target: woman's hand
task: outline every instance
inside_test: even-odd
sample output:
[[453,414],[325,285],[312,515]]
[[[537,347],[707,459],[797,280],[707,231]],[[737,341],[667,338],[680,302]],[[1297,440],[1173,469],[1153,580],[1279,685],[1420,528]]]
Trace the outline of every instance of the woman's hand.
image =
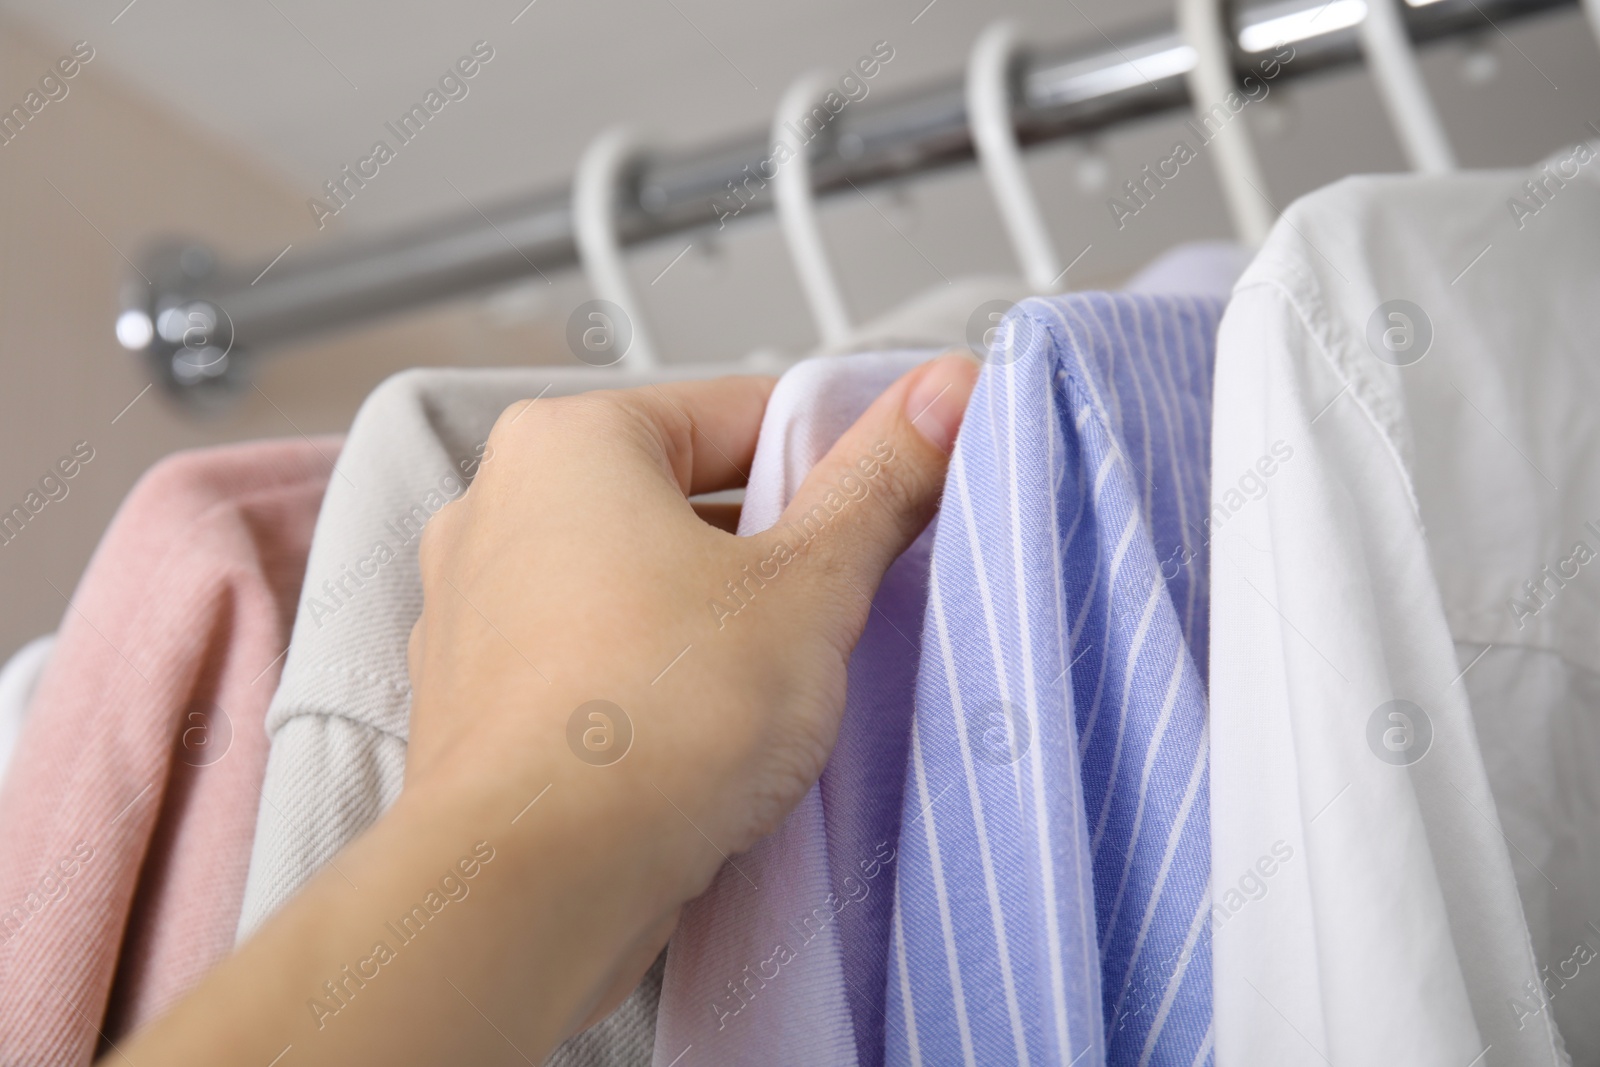
[[[431,522],[421,548],[427,607],[412,636],[413,712],[408,784],[488,777],[498,783],[517,781],[529,797],[549,783],[548,754],[567,757],[575,791],[602,790],[634,808],[618,817],[674,846],[668,871],[623,865],[626,875],[649,873],[672,910],[704,889],[722,862],[774,830],[821,773],[842,716],[848,662],[884,570],[923,529],[935,509],[950,446],[977,369],[970,359],[950,357],[912,372],[889,390],[814,469],[775,528],[745,539],[703,522],[686,498],[742,485],[754,451],[771,380],[732,378],[520,404],[505,412],[490,439],[491,452],[470,492]],[[670,922],[648,937],[601,1007],[626,994],[665,941]]]
[[[521,403],[503,413],[473,488],[429,523],[420,554],[426,605],[410,645],[413,698],[406,789],[397,805],[180,1007],[127,1050],[134,1062],[238,1058],[242,1042],[266,1064],[289,1042],[297,1064],[349,1057],[395,1063],[540,1061],[556,1043],[621,1000],[665,943],[681,906],[707,886],[720,864],[774,830],[819,776],[840,724],[849,658],[884,570],[924,528],[936,506],[948,455],[978,368],[965,357],[945,357],[911,372],[882,396],[811,473],[776,528],[744,539],[703,520],[687,497],[743,485],[772,381],[735,378]],[[370,961],[388,923],[469,854],[476,872],[416,939],[356,973],[375,975],[326,1014],[309,1003],[353,960]]]
[[[610,701],[633,732],[625,754],[603,744],[606,727],[579,716],[594,732],[587,758],[637,780],[647,801],[654,781],[723,852],[740,852],[774,829],[820,774],[842,715],[846,667],[882,573],[924,528],[937,504],[949,446],[977,368],[968,359],[950,357],[913,372],[890,389],[812,472],[774,529],[739,538],[702,520],[686,497],[741,486],[751,461],[771,379],[729,378],[518,404],[503,414],[489,440],[490,456],[467,495],[443,510],[427,528],[420,553],[427,605],[412,638],[413,701],[408,786],[421,786],[435,775],[478,778],[490,762],[508,776],[543,769],[550,751],[569,756],[569,720],[587,701]],[[721,858],[704,843],[693,878],[707,883]]]

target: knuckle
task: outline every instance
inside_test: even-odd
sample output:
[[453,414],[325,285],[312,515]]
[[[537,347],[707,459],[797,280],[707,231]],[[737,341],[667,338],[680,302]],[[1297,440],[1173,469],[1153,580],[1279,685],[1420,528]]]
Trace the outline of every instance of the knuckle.
[[418,564],[421,573],[425,580],[433,575],[435,561],[437,554],[438,527],[436,522],[431,521],[423,528],[418,547]]
[[412,627],[407,640],[407,662],[413,673],[419,663],[424,643],[424,616],[420,615]]
[[546,415],[549,406],[555,402],[538,399],[529,399],[516,401],[504,408],[496,419],[486,440],[486,452],[498,452],[510,448],[525,424],[534,425],[537,420]]
[[551,397],[513,404],[501,413],[487,441],[488,454],[518,458],[545,447],[569,447],[576,442],[593,444],[605,441],[642,447],[650,452],[687,453],[694,427],[668,402],[642,389],[594,390],[566,397]]
[[628,390],[599,390],[575,395],[539,401],[541,410],[539,426],[548,428],[554,426],[562,435],[614,436],[635,426],[641,421],[640,405]]
[[871,480],[871,495],[878,497],[878,506],[887,509],[890,516],[900,521],[912,521],[924,517],[930,506],[926,473],[913,468],[908,457],[902,453],[879,465],[876,477]]
[[562,399],[561,415],[575,424],[603,431],[611,431],[639,420],[644,413],[642,401],[630,390],[606,390],[586,393]]
[[496,467],[517,466],[517,461],[538,452],[559,438],[570,438],[576,434],[610,432],[627,422],[623,403],[615,399],[623,394],[616,391],[597,391],[564,397],[542,397],[518,401],[506,407],[497,418],[486,440],[481,474],[487,477]]
[[456,517],[462,513],[464,499],[448,502],[426,522],[422,529],[418,547],[418,563],[421,574],[426,578],[435,575],[441,559],[448,556],[448,544],[453,538],[453,532],[457,524]]
[[849,535],[839,536],[844,531],[831,531],[831,535],[810,552],[816,579],[815,588],[835,591],[858,576],[860,568],[858,561],[859,547]]
[[604,393],[586,393],[573,396],[532,397],[516,401],[504,408],[497,418],[488,438],[490,448],[514,446],[536,436],[539,429],[555,424],[565,423],[595,405],[595,400]]

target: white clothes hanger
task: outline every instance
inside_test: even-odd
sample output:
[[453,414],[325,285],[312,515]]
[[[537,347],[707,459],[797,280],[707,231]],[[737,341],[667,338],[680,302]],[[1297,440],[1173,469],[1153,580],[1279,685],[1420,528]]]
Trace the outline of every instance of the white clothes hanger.
[[635,297],[618,236],[614,213],[617,184],[623,169],[637,149],[630,133],[624,127],[614,127],[599,134],[585,150],[576,169],[571,194],[575,242],[583,271],[595,296],[620,306],[626,315],[632,339],[620,362],[628,370],[648,370],[660,365],[641,316],[639,302]]
[[[1422,77],[1415,53],[1401,17],[1401,0],[1366,0],[1366,14],[1360,24],[1360,36],[1365,57],[1384,105],[1412,169],[1425,174],[1449,173],[1457,168],[1456,160],[1444,128]],[[1585,0],[1592,7],[1600,0]]]
[[775,206],[780,228],[794,264],[814,322],[824,345],[841,344],[850,334],[850,321],[842,290],[824,244],[816,210],[807,141],[801,141],[798,132],[805,129],[806,120],[826,94],[831,80],[825,72],[811,71],[796,79],[784,93],[773,121],[771,140],[792,148],[793,156],[778,165],[773,181]]
[[[1266,195],[1266,185],[1253,143],[1240,112],[1218,130],[1211,142],[1226,203],[1239,240],[1250,248],[1260,247],[1271,227],[1274,213]],[[1207,109],[1223,102],[1229,93],[1237,92],[1233,75],[1231,31],[1224,25],[1223,0],[1177,0],[1176,13],[1180,35],[1196,54],[1195,62],[1186,77],[1196,111],[1203,124]]]
[[977,155],[1025,278],[1032,290],[1043,293],[1054,289],[1064,272],[1039,205],[1026,175],[1012,120],[1009,70],[1019,34],[1015,22],[1004,20],[990,24],[980,33],[970,53],[965,82],[966,111]]

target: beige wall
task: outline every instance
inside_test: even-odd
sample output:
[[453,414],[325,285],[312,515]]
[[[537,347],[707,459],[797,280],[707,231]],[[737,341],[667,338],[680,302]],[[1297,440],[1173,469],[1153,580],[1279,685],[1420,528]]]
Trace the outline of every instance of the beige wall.
[[[142,244],[158,234],[202,235],[224,254],[252,260],[265,248],[312,241],[314,233],[301,196],[257,162],[239,158],[148,104],[91,60],[72,81],[66,98],[48,104],[0,154],[0,475],[0,507],[8,511],[78,441],[90,442],[96,457],[73,479],[66,498],[48,504],[0,554],[0,658],[35,635],[54,628],[66,606],[52,585],[68,595],[125,492],[151,463],[174,450],[230,440],[342,430],[371,386],[396,369],[426,363],[453,362],[470,350],[474,362],[512,362],[541,346],[531,327],[460,308],[442,309],[275,354],[262,364],[259,389],[225,417],[198,421],[152,390],[112,423],[149,382],[139,361],[118,347],[112,335],[119,284],[132,273],[121,254],[138,260]],[[0,102],[15,103],[71,46],[70,40],[45,40],[13,23],[0,21]]]

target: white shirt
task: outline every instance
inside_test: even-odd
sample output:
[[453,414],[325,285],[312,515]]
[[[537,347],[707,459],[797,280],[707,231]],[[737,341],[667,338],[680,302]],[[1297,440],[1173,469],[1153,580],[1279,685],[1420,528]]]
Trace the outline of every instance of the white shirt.
[[1569,157],[1539,203],[1522,187],[1533,171],[1345,179],[1292,205],[1238,285],[1219,332],[1213,452],[1211,726],[1215,1028],[1218,1065],[1559,1064],[1565,1044],[1580,1063],[1600,1057],[1600,925],[1600,849],[1600,563],[1575,563],[1600,552],[1600,221],[1599,156],[1583,166]]
[[[829,852],[854,837],[849,815],[826,809],[824,783],[814,785],[778,830],[721,870],[707,891],[685,907],[668,949],[656,1034],[655,1067],[762,1063],[774,1067],[856,1067],[858,1036],[852,1024],[851,998],[882,1014],[883,979],[880,971],[874,997],[850,980],[841,878],[855,871],[859,856]],[[937,349],[826,356],[801,361],[778,381],[768,401],[751,466],[739,526],[741,536],[772,528],[813,468],[887,386],[919,363],[938,354]],[[847,746],[870,738],[853,716],[890,711],[864,696],[859,678],[852,680],[832,769]],[[897,561],[881,588],[925,581],[927,545]],[[877,598],[869,624],[889,631],[891,641],[906,642],[904,617],[897,625],[892,613],[910,597]],[[897,676],[881,652],[881,641],[864,640],[852,653],[851,670]],[[777,981],[762,973],[781,941],[794,950]],[[863,894],[854,900],[852,918],[866,907],[874,887],[884,902],[891,890],[850,878]],[[882,748],[866,751],[859,745],[846,757],[858,766],[882,767]],[[792,924],[827,904],[833,920],[810,929]],[[729,993],[729,980],[754,983],[741,994]],[[914,670],[914,646],[899,657]],[[908,685],[903,700],[907,725],[912,694]]]
[[0,670],[0,780],[3,780],[26,719],[34,690],[51,653],[55,640],[54,633],[34,639],[15,652]]

